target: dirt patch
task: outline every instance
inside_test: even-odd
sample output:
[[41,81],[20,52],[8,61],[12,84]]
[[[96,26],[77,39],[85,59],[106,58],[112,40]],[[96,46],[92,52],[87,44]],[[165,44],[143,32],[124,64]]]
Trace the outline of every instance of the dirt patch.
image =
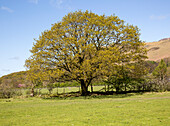
[[152,48],[148,50],[150,51],[154,51],[160,49],[160,47],[152,47]]

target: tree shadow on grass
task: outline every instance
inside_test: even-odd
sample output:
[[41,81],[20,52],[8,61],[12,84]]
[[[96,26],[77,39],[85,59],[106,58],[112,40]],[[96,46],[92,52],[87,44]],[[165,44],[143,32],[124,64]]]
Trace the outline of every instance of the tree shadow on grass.
[[43,99],[48,100],[52,99],[50,100],[67,100],[82,99],[98,99],[113,98],[126,98],[136,95],[143,95],[144,92],[131,92],[133,91],[129,92],[121,92],[117,93],[113,91],[101,92],[98,91],[94,92],[88,92],[90,93],[86,96],[80,96],[82,95],[78,92],[73,92],[58,94],[45,95],[41,97]]

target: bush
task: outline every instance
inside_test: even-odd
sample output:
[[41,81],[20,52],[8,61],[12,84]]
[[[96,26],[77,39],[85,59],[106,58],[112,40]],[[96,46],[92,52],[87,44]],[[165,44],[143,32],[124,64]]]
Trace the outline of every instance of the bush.
[[0,89],[0,98],[9,98],[17,96],[21,96],[22,94],[23,93],[19,90],[15,89]]
[[2,84],[1,82],[0,89],[0,98],[8,98],[12,97],[12,96],[14,93],[13,86],[11,84],[4,82]]
[[0,98],[11,98],[15,93],[13,91],[9,90],[5,90],[1,89],[0,92]]
[[0,84],[0,98],[10,98],[16,96],[21,96],[22,94],[21,90],[20,89],[16,89],[10,82],[11,81],[6,81]]

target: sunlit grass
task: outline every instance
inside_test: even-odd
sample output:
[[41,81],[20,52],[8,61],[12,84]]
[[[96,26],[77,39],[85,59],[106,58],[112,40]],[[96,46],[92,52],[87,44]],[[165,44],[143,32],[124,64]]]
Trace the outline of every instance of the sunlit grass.
[[150,93],[138,94],[124,95],[126,94],[112,96],[108,97],[109,96],[101,96],[101,98],[86,97],[82,97],[75,99],[70,100],[68,99],[64,100],[52,99],[54,100],[48,99],[35,98],[13,99],[0,99],[0,125],[5,126],[12,125],[24,126],[22,125],[33,126],[51,125],[64,126],[70,126],[74,125],[79,126],[89,126],[99,125],[104,126],[113,125],[117,126],[132,125],[136,126],[140,125],[147,126],[145,125],[160,126],[168,126],[170,123],[170,92],[163,93]]
[[[76,86],[78,87],[61,87],[57,88],[59,89],[55,88],[52,90],[52,94],[57,94],[58,91],[58,94],[66,93],[75,92],[79,92],[80,91],[80,87]],[[101,90],[105,87],[103,86],[93,86],[93,91],[100,91],[100,90],[104,91],[105,90]],[[49,94],[49,92],[47,88],[42,88],[40,91],[42,94]],[[23,89],[22,92],[25,96],[27,94],[25,92],[29,89]],[[91,88],[89,85],[88,90],[89,91],[91,92]],[[36,89],[34,90],[36,91]],[[37,90],[38,91],[40,90]]]

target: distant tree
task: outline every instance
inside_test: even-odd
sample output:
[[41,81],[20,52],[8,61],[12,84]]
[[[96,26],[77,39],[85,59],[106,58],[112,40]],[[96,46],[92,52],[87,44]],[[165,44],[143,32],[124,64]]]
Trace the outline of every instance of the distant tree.
[[138,91],[143,90],[145,90],[145,85],[146,75],[148,74],[149,70],[145,65],[145,61],[143,60],[141,60],[139,61],[134,64],[132,64],[133,67],[130,77],[133,82],[132,85],[134,85],[137,89]]
[[34,61],[30,62],[28,61],[30,60],[28,60],[25,65],[28,69],[29,67],[29,69],[27,73],[27,81],[28,79],[27,84],[27,86],[31,88],[31,94],[29,95],[34,96],[35,94],[35,90],[34,92],[35,87],[39,87],[42,86],[43,82],[43,80],[42,80],[45,76],[43,72],[40,70],[40,66],[36,63]]
[[139,30],[136,26],[130,25],[125,25],[124,21],[113,15],[109,16],[102,15],[100,16],[94,13],[88,11],[84,12],[80,11],[71,13],[63,17],[62,21],[54,24],[51,29],[44,32],[42,34],[33,46],[31,51],[32,55],[26,62],[27,69],[31,69],[32,64],[39,64],[41,70],[47,70],[52,69],[57,71],[61,74],[58,74],[59,78],[74,80],[80,83],[81,87],[81,91],[82,95],[88,95],[88,87],[94,78],[102,77],[107,74],[108,76],[110,68],[114,67],[120,64],[124,64],[134,62],[138,60],[146,58],[146,51],[144,47],[144,43],[139,39]]
[[152,74],[154,74],[152,75],[158,78],[162,81],[164,80],[166,76],[167,68],[166,64],[162,58],[160,62],[158,65],[155,69]]
[[133,87],[133,90],[141,90],[142,86],[143,88],[143,83],[145,76],[148,72],[146,67],[144,66],[144,62],[140,61],[140,62],[135,61],[137,62],[133,63],[135,62],[129,63],[125,63],[122,65],[120,65],[114,68],[111,74],[110,72],[107,80],[104,81],[107,83],[113,85],[113,87],[116,91],[118,93],[123,91],[126,92],[129,87],[130,91]]
[[158,90],[162,90],[160,91],[168,89],[167,88],[167,84],[168,84],[166,79],[167,73],[167,68],[166,64],[162,58],[160,62],[158,65],[155,69],[152,74],[153,74],[153,75],[157,81],[155,82],[157,86],[158,84]]
[[57,77],[59,77],[59,73],[55,70],[52,69],[44,72],[46,77],[43,79],[46,83],[46,86],[49,91],[49,94],[51,94],[53,90],[56,86],[56,82],[59,82],[60,79]]

